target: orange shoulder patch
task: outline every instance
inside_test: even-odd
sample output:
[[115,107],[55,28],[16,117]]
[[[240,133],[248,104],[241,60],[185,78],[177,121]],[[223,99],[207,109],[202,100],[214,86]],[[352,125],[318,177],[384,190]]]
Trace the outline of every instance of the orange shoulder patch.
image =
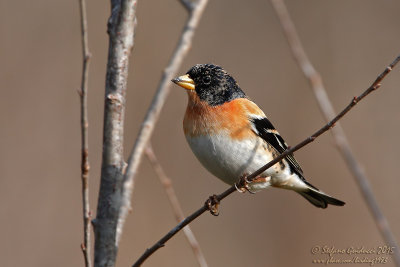
[[265,115],[263,111],[253,102],[247,99],[237,99],[238,103],[239,101],[243,107],[243,108],[247,110],[247,114],[251,114],[259,116],[261,116],[265,117]]

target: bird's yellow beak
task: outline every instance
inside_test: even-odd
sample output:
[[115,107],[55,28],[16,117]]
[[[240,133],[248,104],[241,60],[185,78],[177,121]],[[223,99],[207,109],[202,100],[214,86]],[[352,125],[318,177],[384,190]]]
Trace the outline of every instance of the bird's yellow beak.
[[184,88],[184,89],[191,90],[195,90],[195,88],[194,81],[190,78],[188,74],[184,75],[183,75],[172,80],[172,82],[173,82],[178,85]]

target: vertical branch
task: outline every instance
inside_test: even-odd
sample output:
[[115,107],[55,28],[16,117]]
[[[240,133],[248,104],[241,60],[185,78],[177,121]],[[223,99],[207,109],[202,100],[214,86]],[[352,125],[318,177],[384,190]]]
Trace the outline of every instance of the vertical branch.
[[81,170],[82,192],[84,235],[84,241],[81,245],[81,248],[84,255],[85,263],[85,267],[91,267],[91,248],[90,235],[91,231],[90,218],[89,189],[88,185],[90,164],[89,166],[88,151],[88,125],[87,102],[88,81],[88,77],[90,54],[88,46],[87,20],[86,15],[86,5],[85,0],[79,0],[82,42],[83,62],[80,94],[81,110]]
[[[305,52],[299,37],[283,0],[270,0],[273,6],[282,26],[285,35],[288,41],[292,54],[303,73],[310,83],[312,89],[320,109],[326,121],[329,121],[335,114],[333,106],[324,87],[321,76],[317,72],[308,58]],[[397,266],[400,266],[400,253],[399,248],[390,227],[377,202],[373,193],[367,177],[360,164],[355,157],[351,149],[343,129],[339,123],[332,130],[332,134],[337,146],[345,161],[348,167],[352,173],[358,185],[364,199],[373,217],[380,232],[387,244],[394,248],[394,252],[393,256]]]
[[139,133],[129,157],[127,169],[123,179],[123,208],[120,215],[118,226],[119,232],[121,231],[130,207],[131,194],[133,190],[135,176],[144,150],[153,131],[155,123],[158,119],[161,110],[169,93],[170,85],[171,85],[170,80],[175,77],[180,66],[184,58],[190,49],[193,37],[208,0],[199,0],[195,3],[192,3],[190,9],[188,4],[184,7],[189,10],[189,17],[181,35],[180,39],[168,65],[163,74],[158,88],[139,131]]
[[125,111],[125,101],[130,53],[133,47],[136,4],[137,0],[111,0],[111,7],[112,9],[110,18],[108,22],[109,46],[106,80],[104,115],[103,144],[103,148],[101,172],[101,179],[97,211],[97,217],[93,222],[95,233],[95,266],[114,266],[118,248],[117,235],[117,224],[119,215],[121,211],[122,199],[122,181],[125,164],[123,157],[123,127]]
[[[145,153],[151,164],[165,190],[176,219],[178,223],[184,220],[184,214],[177,197],[174,188],[173,188],[171,179],[166,175],[162,167],[154,153],[154,152],[150,143],[147,147]],[[188,225],[182,229],[187,240],[189,243],[197,259],[199,266],[204,267],[208,266],[204,256],[201,250],[200,246],[189,225]]]

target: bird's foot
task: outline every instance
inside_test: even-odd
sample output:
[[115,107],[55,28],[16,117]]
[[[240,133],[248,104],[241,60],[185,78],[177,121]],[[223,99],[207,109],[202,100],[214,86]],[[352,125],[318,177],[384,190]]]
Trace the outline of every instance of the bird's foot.
[[219,215],[219,212],[218,207],[220,202],[215,194],[211,196],[210,196],[206,202],[205,203],[206,206],[212,215],[217,216]]
[[250,183],[252,183],[248,180],[246,175],[242,175],[244,176],[241,176],[238,182],[234,184],[237,191],[241,193],[245,193],[246,191],[252,194],[256,194],[250,188]]

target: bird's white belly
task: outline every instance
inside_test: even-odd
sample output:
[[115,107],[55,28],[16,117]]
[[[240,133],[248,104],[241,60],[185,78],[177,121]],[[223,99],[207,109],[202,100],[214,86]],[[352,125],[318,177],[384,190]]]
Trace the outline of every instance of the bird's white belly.
[[[191,137],[187,135],[187,140],[193,152],[206,169],[220,179],[229,184],[234,184],[241,176],[250,174],[272,160],[272,155],[265,152],[265,144],[261,138],[256,138],[243,140],[235,140],[223,134],[214,135]],[[274,174],[279,166],[276,165],[264,172],[261,176],[268,177]],[[262,187],[267,187],[270,183],[266,183]],[[264,153],[259,153],[261,149]]]

